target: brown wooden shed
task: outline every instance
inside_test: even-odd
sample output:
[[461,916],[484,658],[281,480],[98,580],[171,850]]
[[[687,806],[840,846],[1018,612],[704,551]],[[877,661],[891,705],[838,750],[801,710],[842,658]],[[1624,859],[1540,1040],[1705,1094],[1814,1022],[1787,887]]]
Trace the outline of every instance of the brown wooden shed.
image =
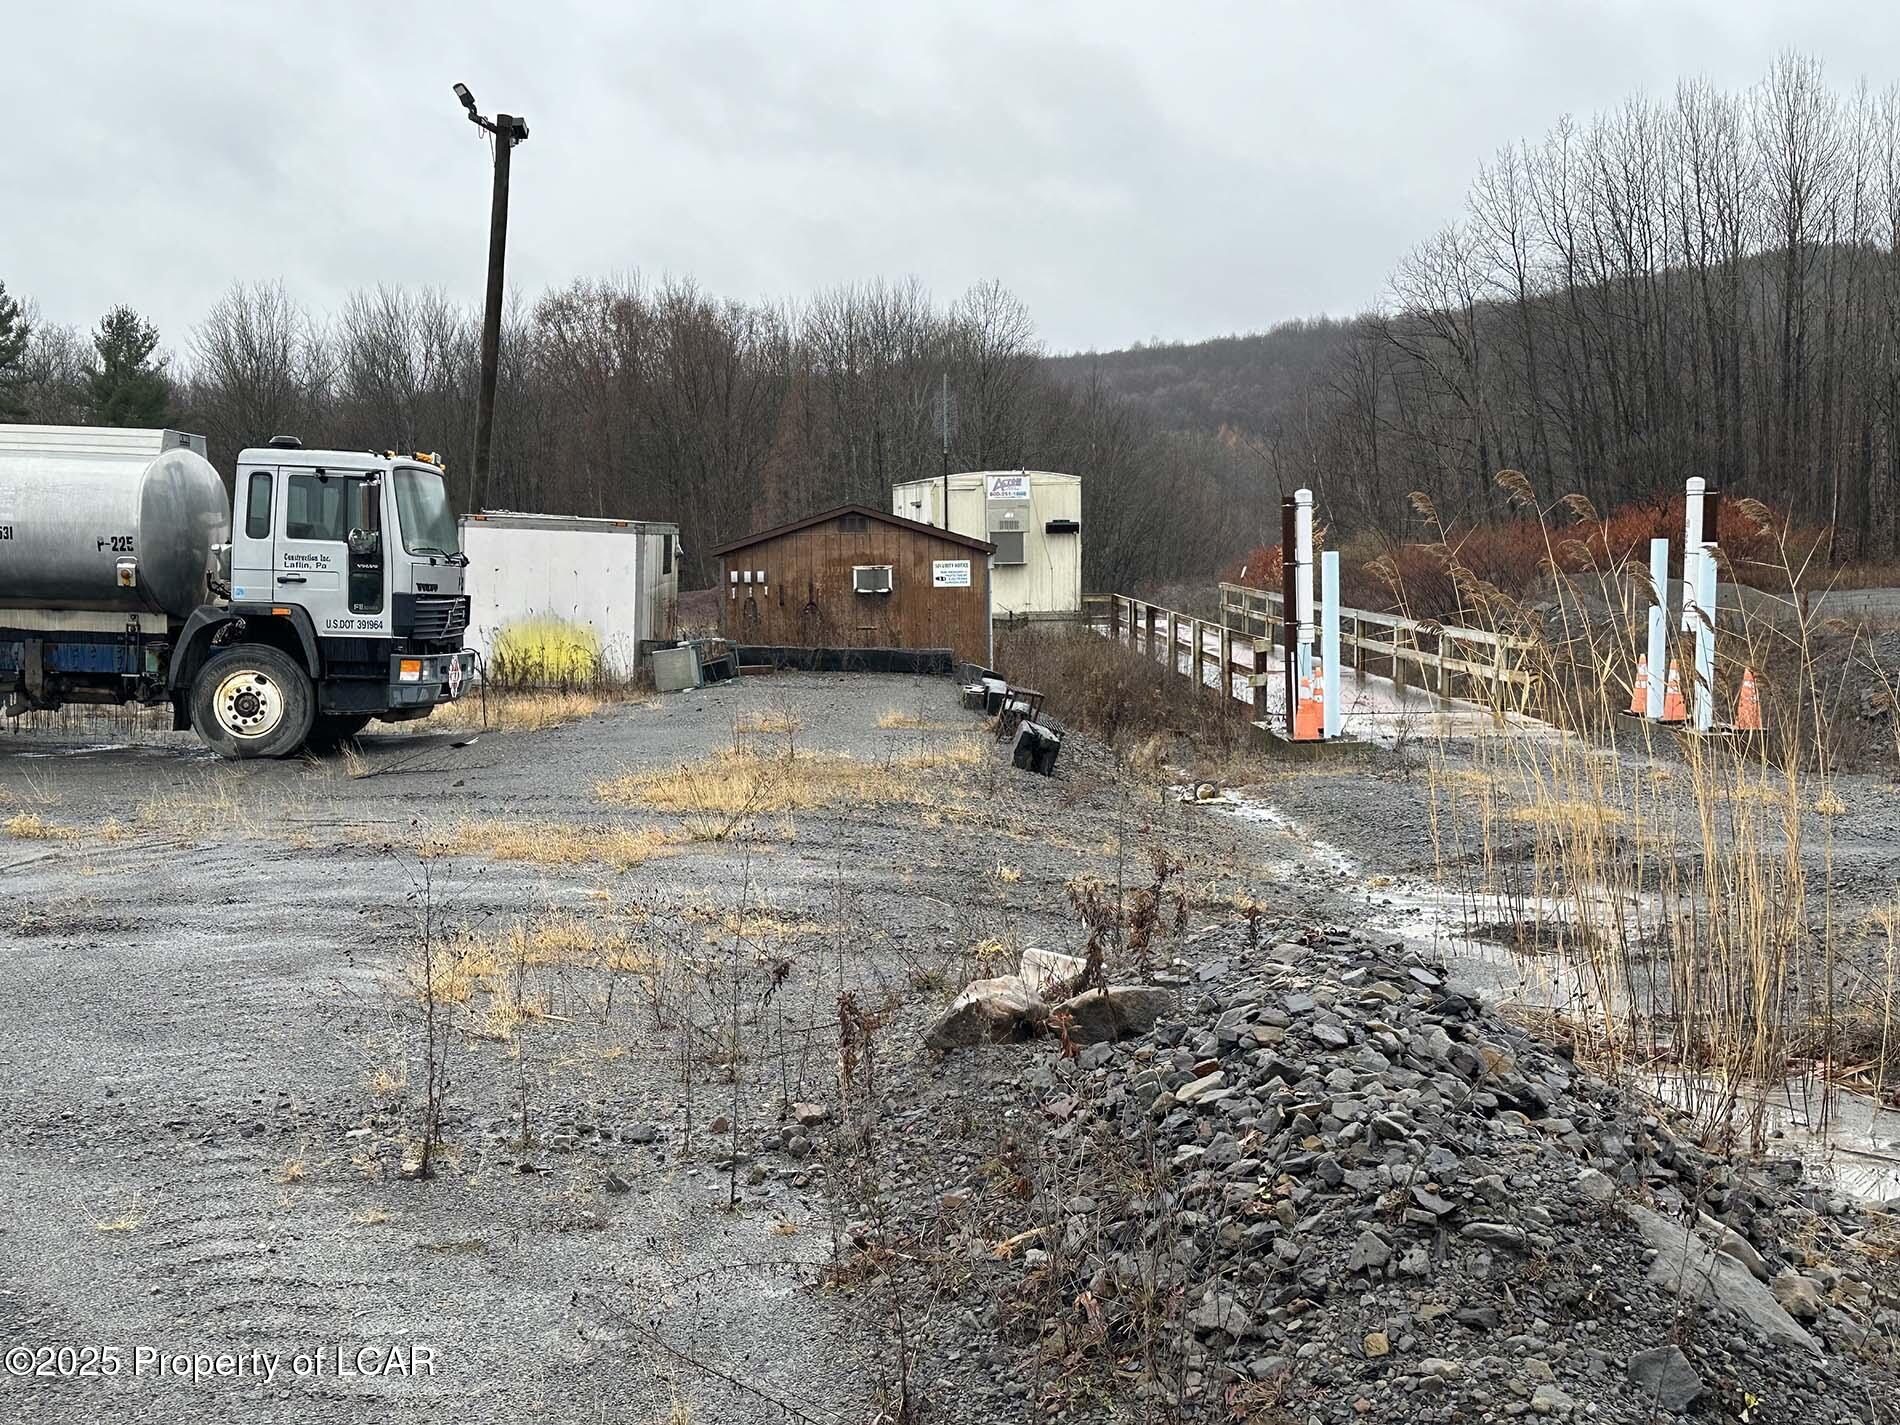
[[853,503],[728,542],[712,551],[721,559],[722,634],[738,644],[824,648],[949,648],[962,660],[987,662],[990,630],[989,543]]

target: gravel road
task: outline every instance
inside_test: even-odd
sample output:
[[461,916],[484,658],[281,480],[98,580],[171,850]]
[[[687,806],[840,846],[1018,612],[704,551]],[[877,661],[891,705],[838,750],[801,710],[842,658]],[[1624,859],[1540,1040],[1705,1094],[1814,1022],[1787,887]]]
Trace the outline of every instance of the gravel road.
[[[927,801],[806,810],[754,837],[687,845],[628,869],[418,851],[471,823],[602,829],[679,822],[597,799],[600,779],[702,759],[734,745],[738,725],[797,726],[750,740],[891,763],[970,741],[977,723],[942,680],[803,675],[747,681],[639,704],[545,732],[486,734],[467,747],[425,734],[365,738],[361,760],[225,765],[182,738],[117,747],[42,736],[0,739],[0,824],[24,816],[1,841],[0,996],[13,1010],[0,1050],[0,1175],[13,1208],[0,1227],[0,1332],[11,1347],[118,1348],[117,1367],[86,1354],[0,1384],[0,1413],[23,1419],[375,1419],[448,1407],[462,1419],[664,1420],[676,1402],[698,1421],[782,1420],[784,1403],[821,1421],[866,1419],[884,1372],[856,1310],[810,1288],[833,1240],[822,1165],[759,1147],[791,1101],[834,1092],[837,1043],[820,1032],[842,987],[870,1004],[939,1003],[971,972],[973,946],[1075,938],[1061,888],[1078,873],[1114,878],[1158,826],[1194,860],[1210,897],[1231,896],[1271,832],[1184,809],[1125,781],[1077,738],[1055,783],[1014,772],[986,738],[977,764],[903,775],[943,780]],[[549,981],[550,1011],[504,1043],[458,1032],[450,1050],[446,1168],[426,1183],[400,1176],[416,1142],[422,1072],[415,1004],[393,989],[425,908],[440,935],[493,936],[558,915],[647,921],[652,938],[717,959],[725,947],[703,917],[744,907],[823,932],[745,945],[747,959],[790,962],[764,1016],[749,1002],[742,1033],[764,1038],[734,1086],[713,1062],[683,1070],[676,1019],[714,1025],[713,977],[678,976],[684,1012],[627,983],[604,1014],[597,982]],[[197,1382],[158,1374],[177,1352],[229,1354],[245,1374]],[[746,1139],[707,1128],[736,1102]]]
[[[12,1012],[0,1049],[0,1335],[10,1347],[73,1349],[0,1379],[0,1414],[19,1419],[370,1420],[449,1413],[462,1420],[869,1421],[895,1388],[890,1322],[875,1296],[827,1272],[880,1200],[843,1193],[816,1114],[841,1115],[839,996],[876,1022],[856,1075],[912,1060],[916,1030],[966,982],[1031,945],[1078,949],[1071,882],[1144,883],[1154,847],[1179,860],[1187,922],[1231,920],[1236,900],[1265,900],[1278,923],[1399,923],[1434,870],[1429,789],[1415,762],[1380,753],[1271,778],[1240,805],[1183,806],[1166,770],[1137,777],[1073,736],[1053,782],[1014,771],[941,679],[789,674],[651,700],[543,732],[368,736],[356,757],[237,766],[168,735],[119,746],[83,732],[0,737],[0,999]],[[739,743],[771,756],[845,754],[889,773],[903,789],[691,831],[689,816],[597,796],[602,781],[714,759]],[[448,1006],[442,1157],[433,1179],[410,1180],[426,1101],[428,1031],[410,984],[424,946],[495,946],[486,990]],[[1838,876],[1858,906],[1891,894],[1892,791],[1850,782],[1834,833]],[[229,1376],[181,1380],[179,1353],[228,1357]],[[929,1069],[982,1086],[988,1058]],[[589,953],[564,957],[547,947],[579,926]],[[616,853],[614,837],[652,835],[651,857]],[[902,1131],[928,1137],[931,1117],[918,1108]]]

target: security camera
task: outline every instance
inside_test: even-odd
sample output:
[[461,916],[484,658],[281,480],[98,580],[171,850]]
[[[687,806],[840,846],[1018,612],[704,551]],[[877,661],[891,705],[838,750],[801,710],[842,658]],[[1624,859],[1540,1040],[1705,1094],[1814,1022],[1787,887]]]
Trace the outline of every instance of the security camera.
[[518,116],[512,119],[511,130],[513,140],[516,144],[525,141],[528,136],[528,127],[523,119]]
[[459,82],[453,85],[453,90],[462,104],[472,115],[476,111],[476,102],[471,92],[466,85]]

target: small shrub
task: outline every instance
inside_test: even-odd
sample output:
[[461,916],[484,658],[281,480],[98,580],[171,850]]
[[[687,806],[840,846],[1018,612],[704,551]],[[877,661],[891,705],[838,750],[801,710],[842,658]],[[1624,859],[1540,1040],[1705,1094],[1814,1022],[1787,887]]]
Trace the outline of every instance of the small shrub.
[[602,652],[598,636],[591,628],[550,617],[522,619],[501,629],[494,640],[484,673],[490,685],[505,688],[555,688],[565,690],[598,686],[603,677]]

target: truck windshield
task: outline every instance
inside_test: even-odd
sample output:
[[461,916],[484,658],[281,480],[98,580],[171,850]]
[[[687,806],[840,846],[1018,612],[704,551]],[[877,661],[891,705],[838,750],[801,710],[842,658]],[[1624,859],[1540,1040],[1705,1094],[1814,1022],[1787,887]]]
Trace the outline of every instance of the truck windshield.
[[450,510],[444,479],[438,472],[415,467],[398,467],[394,474],[396,494],[404,547],[408,553],[450,556],[458,552],[458,525]]

